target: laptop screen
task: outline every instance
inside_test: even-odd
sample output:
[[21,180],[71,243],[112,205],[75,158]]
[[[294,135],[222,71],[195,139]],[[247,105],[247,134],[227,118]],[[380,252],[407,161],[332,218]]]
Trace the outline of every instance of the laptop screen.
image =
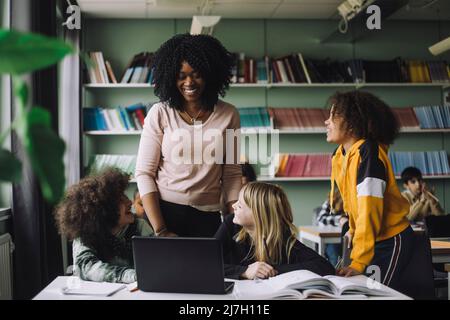
[[155,237],[133,237],[133,250],[138,286],[140,290],[145,291],[162,292],[185,293],[212,293],[221,294],[225,293],[222,248],[220,241],[213,238],[187,238],[175,237],[171,238]]

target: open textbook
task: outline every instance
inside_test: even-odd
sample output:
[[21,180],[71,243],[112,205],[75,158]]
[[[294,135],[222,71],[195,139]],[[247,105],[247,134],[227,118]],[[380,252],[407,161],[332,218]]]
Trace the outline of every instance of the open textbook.
[[240,299],[301,299],[321,297],[327,298],[346,299],[363,299],[370,296],[383,297],[395,297],[397,292],[362,275],[347,278],[336,276],[321,276],[307,270],[298,270],[286,273],[264,280],[245,280],[239,281],[235,295]]

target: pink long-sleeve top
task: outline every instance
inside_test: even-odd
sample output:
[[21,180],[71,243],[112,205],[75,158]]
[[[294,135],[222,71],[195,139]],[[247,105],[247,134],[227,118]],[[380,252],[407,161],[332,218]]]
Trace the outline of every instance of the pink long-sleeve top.
[[162,102],[154,104],[145,119],[143,131],[141,136],[137,158],[135,176],[141,197],[152,192],[158,192],[162,200],[184,205],[199,206],[215,205],[220,203],[220,197],[222,192],[226,203],[237,200],[241,185],[241,169],[237,155],[239,134],[236,139],[232,136],[240,126],[239,113],[233,105],[219,100],[215,106],[213,112],[206,121],[200,124],[190,125],[183,120],[177,110]]

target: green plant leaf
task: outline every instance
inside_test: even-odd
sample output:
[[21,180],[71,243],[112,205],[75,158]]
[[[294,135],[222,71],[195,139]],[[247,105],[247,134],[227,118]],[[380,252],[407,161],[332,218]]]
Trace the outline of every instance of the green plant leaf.
[[88,69],[93,68],[95,68],[95,65],[92,60],[89,56],[88,53],[82,51],[82,52],[79,53],[80,58],[83,60],[86,65]]
[[20,161],[9,151],[5,149],[0,149],[0,180],[12,182],[16,182],[20,181],[22,172],[22,165]]
[[65,143],[51,128],[51,117],[49,112],[44,109],[37,107],[33,107],[26,115],[26,124],[25,133],[23,139],[23,143],[27,151],[34,172],[38,178],[44,198],[51,203],[56,203],[63,195],[65,184],[65,172],[64,168],[63,157],[65,150]]
[[14,94],[17,99],[18,97],[19,101],[21,110],[22,110],[27,106],[28,102],[28,97],[29,97],[27,84],[20,78],[16,76],[14,76],[13,78],[12,76],[13,82]]
[[74,52],[73,48],[69,45],[60,40],[33,33],[23,33],[4,29],[0,29],[0,73],[20,74],[29,72],[44,68],[56,63],[66,55]]

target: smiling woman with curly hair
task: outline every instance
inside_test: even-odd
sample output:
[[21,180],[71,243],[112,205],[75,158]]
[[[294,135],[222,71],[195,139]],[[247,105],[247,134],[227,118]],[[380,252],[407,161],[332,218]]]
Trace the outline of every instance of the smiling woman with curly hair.
[[96,281],[121,282],[128,283],[136,281],[132,254],[131,237],[135,235],[152,235],[152,230],[143,219],[135,219],[130,211],[131,202],[124,193],[128,184],[129,176],[117,169],[109,169],[98,175],[85,177],[77,184],[70,187],[67,191],[64,198],[55,210],[55,216],[59,232],[73,242],[74,274],[85,280]]
[[[180,34],[173,37],[161,45],[154,57],[154,74],[155,94],[160,98],[160,102],[153,105],[146,117],[138,151],[135,175],[145,211],[157,236],[213,237],[221,222],[220,211],[221,205],[220,198],[222,191],[228,208],[232,211],[231,206],[237,199],[241,184],[241,169],[238,163],[237,142],[239,138],[237,131],[240,127],[239,114],[234,106],[219,99],[229,87],[232,67],[231,55],[216,38],[205,35]],[[232,138],[225,133],[231,131],[237,135]]]
[[188,64],[193,71],[201,78],[204,83],[204,89],[202,93],[197,95],[201,101],[201,107],[206,111],[212,111],[218,100],[219,94],[223,97],[229,86],[233,61],[232,56],[222,45],[218,40],[210,36],[200,35],[178,34],[163,44],[155,55],[154,62],[154,71],[153,75],[155,87],[155,94],[163,101],[168,102],[168,105],[182,112],[184,110],[186,102],[185,100],[186,96],[179,88],[177,84],[183,64]]

